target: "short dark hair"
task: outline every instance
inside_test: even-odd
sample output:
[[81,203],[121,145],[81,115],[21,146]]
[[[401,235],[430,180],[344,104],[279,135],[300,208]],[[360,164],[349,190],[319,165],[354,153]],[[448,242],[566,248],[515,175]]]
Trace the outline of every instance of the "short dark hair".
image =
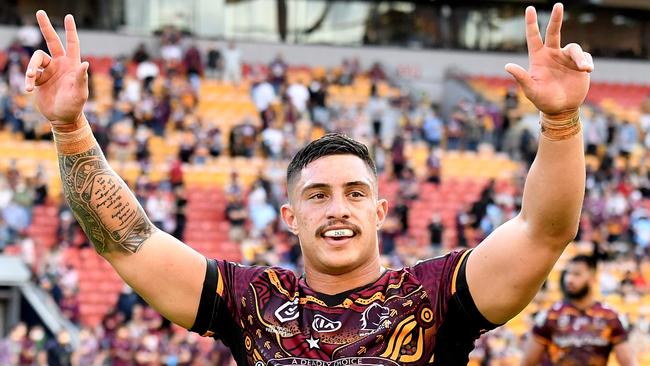
[[337,133],[328,133],[318,139],[314,140],[297,152],[291,161],[287,169],[287,184],[289,192],[298,178],[302,169],[312,162],[322,157],[333,155],[353,155],[363,160],[366,165],[372,173],[374,178],[378,178],[375,164],[370,155],[367,147],[363,144],[343,134]]
[[595,271],[597,268],[597,263],[595,259],[591,256],[581,254],[573,257],[570,261],[570,263],[584,263],[590,270]]

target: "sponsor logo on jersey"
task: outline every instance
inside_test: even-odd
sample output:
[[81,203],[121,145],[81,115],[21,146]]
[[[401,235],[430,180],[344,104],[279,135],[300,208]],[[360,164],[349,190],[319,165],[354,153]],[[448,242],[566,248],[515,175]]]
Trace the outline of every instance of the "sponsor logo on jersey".
[[322,315],[318,314],[314,318],[312,324],[312,328],[318,332],[322,333],[331,332],[335,331],[341,328],[342,323],[339,321],[334,321],[330,320]]
[[268,360],[267,366],[285,366],[294,365],[317,366],[395,366],[399,366],[399,364],[389,359],[374,357],[351,357],[330,361],[317,360],[302,358],[291,357],[289,358]]
[[298,300],[297,296],[293,301],[289,301],[282,305],[275,311],[275,315],[278,320],[282,323],[293,320],[297,319],[299,315]]
[[377,303],[373,303],[367,308],[366,308],[362,314],[361,321],[362,326],[361,330],[365,332],[371,332],[375,331],[386,322],[391,322],[389,321],[390,313],[390,309],[386,307],[382,306]]

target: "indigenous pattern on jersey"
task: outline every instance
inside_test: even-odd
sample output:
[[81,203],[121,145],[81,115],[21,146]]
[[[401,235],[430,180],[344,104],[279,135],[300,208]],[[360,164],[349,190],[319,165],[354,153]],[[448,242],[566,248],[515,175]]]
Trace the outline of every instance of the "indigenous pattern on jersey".
[[422,262],[412,267],[399,270],[388,270],[373,284],[332,296],[317,293],[308,286],[304,278],[295,276],[293,272],[276,267],[246,267],[227,262],[210,260],[198,313],[192,331],[221,340],[230,348],[238,365],[262,366],[267,365],[304,365],[333,366],[356,365],[466,365],[475,340],[482,332],[494,327],[478,311],[469,293],[465,277],[465,265],[468,251],[452,253]]
[[567,366],[571,365],[590,366],[606,366],[612,347],[627,339],[627,332],[615,311],[597,302],[585,310],[580,310],[568,302],[559,302],[554,304],[550,310],[541,312],[535,320],[536,324],[533,330],[533,334],[537,340],[547,346],[547,353],[545,357],[545,365]]

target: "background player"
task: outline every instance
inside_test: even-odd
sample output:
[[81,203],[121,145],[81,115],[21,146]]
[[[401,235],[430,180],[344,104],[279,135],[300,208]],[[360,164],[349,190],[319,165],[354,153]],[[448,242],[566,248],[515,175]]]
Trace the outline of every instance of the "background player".
[[[536,161],[531,168],[525,188],[521,213],[493,233],[466,258],[466,263],[455,254],[447,267],[441,259],[432,269],[441,267],[450,278],[450,287],[428,288],[424,295],[436,298],[436,306],[442,309],[452,308],[450,301],[458,285],[465,293],[465,299],[460,304],[462,310],[471,313],[465,306],[473,305],[490,324],[501,324],[517,314],[532,298],[564,248],[575,236],[584,188],[584,157],[578,110],[586,95],[593,66],[591,56],[574,43],[560,49],[560,32],[563,10],[559,4],[553,8],[544,43],[539,32],[535,9],[526,9],[526,28],[530,65],[528,72],[518,65],[509,64],[505,67],[517,80],[528,97],[542,113],[542,137]],[[38,12],[37,17],[52,56],[37,50],[26,71],[26,90],[36,90],[36,103],[53,128],[66,198],[77,218],[98,251],[136,291],[167,318],[187,328],[196,324],[197,308],[201,317],[206,295],[215,295],[206,291],[216,286],[218,294],[232,290],[225,287],[233,281],[209,282],[223,273],[212,271],[202,256],[153,226],[127,187],[108,165],[94,139],[83,113],[83,106],[87,98],[87,63],[81,63],[78,38],[72,17],[67,15],[65,22],[67,48],[63,47],[44,12]],[[376,176],[361,159],[347,154],[308,161],[289,174],[290,203],[283,207],[282,216],[289,227],[300,239],[305,261],[305,279],[313,291],[328,295],[341,294],[377,280],[382,276],[376,234],[387,212],[387,202],[377,197]],[[426,356],[416,362],[427,362],[433,347],[429,336]],[[435,321],[442,325],[445,315],[437,308]],[[226,311],[216,307],[220,299],[216,297],[209,312]],[[311,338],[310,349],[318,343]]]
[[578,255],[569,262],[561,277],[561,289],[566,299],[554,304],[551,309],[542,311],[536,318],[534,327],[526,349],[522,366],[543,365],[607,365],[610,353],[612,349],[620,366],[636,365],[635,359],[627,340],[628,334],[617,313],[594,299],[594,288],[596,281],[596,263],[590,256]]

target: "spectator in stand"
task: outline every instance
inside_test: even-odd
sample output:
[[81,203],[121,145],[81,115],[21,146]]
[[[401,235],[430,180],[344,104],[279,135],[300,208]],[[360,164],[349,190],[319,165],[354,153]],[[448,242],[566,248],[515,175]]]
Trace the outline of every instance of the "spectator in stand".
[[237,156],[252,157],[255,153],[257,141],[257,130],[250,120],[246,119],[240,124],[236,126],[231,130],[230,141],[230,156]]
[[186,224],[187,219],[186,218],[187,200],[185,188],[183,185],[178,185],[173,187],[174,203],[174,207],[173,211],[175,216],[175,227],[173,233],[174,237],[175,237],[181,241],[184,236]]
[[224,149],[223,144],[223,137],[221,131],[218,127],[212,127],[207,133],[207,143],[210,155],[213,157],[216,157],[221,155]]
[[168,196],[161,188],[156,188],[149,196],[145,205],[145,210],[151,219],[153,224],[157,227],[168,232],[173,232],[173,224],[172,219],[173,205]]
[[63,296],[59,303],[59,306],[64,317],[70,321],[75,324],[79,324],[80,318],[80,305],[76,293],[72,290],[68,288],[63,288]]
[[637,127],[628,121],[629,120],[624,119],[618,127],[617,134],[618,139],[617,143],[620,154],[623,158],[629,159],[633,151],[637,146],[639,142],[638,132]]
[[127,70],[126,61],[127,63],[126,57],[122,56],[116,58],[110,68],[109,73],[113,81],[112,95],[114,100],[117,100],[120,94],[124,87],[124,79],[126,75]]
[[149,328],[144,316],[144,312],[146,304],[143,304],[141,300],[138,295],[138,301],[132,306],[130,319],[126,323],[127,327],[129,331],[129,336],[134,339],[138,340],[145,336]]
[[166,71],[176,70],[180,65],[183,55],[181,45],[182,34],[178,28],[172,25],[167,25],[162,28],[160,39],[160,54],[165,66]]
[[197,46],[193,43],[186,51],[183,60],[183,65],[187,74],[189,81],[192,86],[193,90],[198,93],[200,86],[200,79],[203,75],[203,65],[200,52]]
[[11,91],[17,93],[18,95],[21,88],[19,80],[20,79],[19,74],[24,73],[25,61],[28,56],[23,47],[18,39],[14,39],[6,51],[6,61],[4,65],[3,74],[6,81]]
[[387,77],[380,62],[374,62],[369,71],[368,70],[368,75],[370,79],[374,82],[385,80],[387,79]]
[[515,121],[517,117],[517,112],[519,104],[517,90],[517,88],[513,87],[508,90],[505,96],[502,109],[503,111],[503,120],[501,124],[501,128],[498,132],[496,142],[497,140],[497,150],[502,150],[505,142],[505,133],[513,126]]
[[18,235],[17,242],[20,249],[20,257],[30,269],[35,269],[36,261],[36,256],[35,243],[32,237],[28,234],[27,229],[24,229],[20,231],[19,230]]
[[269,81],[273,88],[276,95],[280,95],[280,89],[284,84],[285,86],[288,69],[288,64],[284,60],[281,54],[278,54],[272,61],[269,65]]
[[394,210],[393,210],[397,217],[399,221],[400,225],[400,235],[406,235],[410,227],[409,222],[409,214],[410,210],[409,205],[408,196],[398,195],[396,198],[394,206]]
[[430,224],[426,227],[429,233],[429,242],[431,246],[435,252],[439,252],[441,248],[443,241],[444,228],[440,214],[434,213],[432,216]]
[[258,181],[252,188],[248,198],[248,217],[250,217],[252,226],[251,228],[250,235],[255,238],[259,237],[270,224],[274,223],[277,218],[277,211],[273,206],[268,203],[268,198],[267,193],[261,183]]
[[338,84],[343,85],[351,85],[358,72],[359,64],[357,59],[350,60],[346,59],[343,59],[340,69],[340,74],[338,78]]
[[19,355],[19,365],[25,365],[46,364],[47,362],[46,355],[42,352],[46,341],[44,328],[40,326],[34,326],[29,332],[28,337],[23,338]]
[[282,159],[283,155],[283,149],[285,145],[285,134],[279,121],[275,120],[269,128],[264,129],[261,135],[262,141],[262,146],[266,154],[266,156],[274,160]]
[[[151,85],[156,77],[160,74],[160,70],[157,64],[153,62],[147,58],[145,58],[139,62],[136,71],[136,78],[142,82],[143,90],[147,91],[150,93],[152,92]],[[135,102],[139,100],[139,96],[138,98],[131,101]]]
[[71,341],[71,335],[65,330],[61,330],[56,337],[49,340],[45,343],[45,348],[47,363],[48,366],[72,366],[72,361],[73,347]]
[[224,69],[224,61],[222,53],[217,46],[213,44],[208,50],[206,56],[206,65],[205,63],[206,71],[206,77],[213,79],[219,79],[222,77]]
[[23,24],[18,30],[17,34],[17,38],[21,44],[24,50],[26,55],[31,55],[39,46],[43,38],[39,29],[35,23],[33,17],[29,16],[23,18]]
[[[241,52],[234,41],[229,41],[227,48],[223,49],[222,53],[223,63],[223,81],[229,83],[236,85],[240,85],[242,74],[242,67]],[[215,63],[216,68],[218,69],[219,62],[218,58],[217,60],[212,62]]]
[[399,184],[401,197],[405,199],[409,204],[413,201],[417,199],[419,195],[419,185],[418,180],[413,169],[409,166],[408,166],[402,170],[402,174],[399,178]]
[[400,223],[400,219],[395,212],[389,211],[381,230],[380,235],[381,250],[381,254],[391,256],[394,252],[396,248],[396,244],[397,239],[402,231],[402,224]]
[[432,105],[430,109],[426,112],[422,128],[422,134],[430,149],[440,146],[444,136],[444,125],[437,113],[437,107]]
[[441,149],[432,150],[427,158],[426,164],[427,170],[425,178],[426,182],[434,184],[440,184],[441,180],[440,178],[441,170]]
[[0,338],[0,365],[19,365],[19,354],[21,353],[22,347],[26,339],[28,330],[26,325],[23,323],[19,323],[13,327],[6,338]]
[[253,76],[253,84],[251,88],[251,95],[252,101],[260,115],[260,117],[263,123],[263,128],[267,127],[269,122],[266,112],[276,99],[276,94],[271,83],[267,80],[259,76]]
[[248,218],[248,212],[240,194],[238,193],[227,194],[228,201],[226,208],[226,213],[225,215],[230,225],[229,232],[229,240],[240,244],[246,235],[245,225]]
[[133,62],[137,64],[139,64],[150,59],[150,56],[144,43],[140,43],[137,47],[132,57]]
[[325,80],[314,78],[311,82],[308,89],[309,93],[309,106],[310,116],[313,122],[323,125],[329,121],[329,111],[326,106],[327,94],[327,85]]
[[45,173],[42,170],[42,166],[39,166],[38,171],[33,181],[32,189],[34,197],[33,198],[33,205],[36,206],[45,204],[47,200],[48,194],[47,182],[44,176]]
[[96,336],[91,329],[83,327],[85,328],[80,329],[79,336],[79,343],[77,348],[72,352],[71,362],[72,366],[76,366],[95,365],[100,357],[100,346]]
[[401,179],[403,171],[407,162],[404,150],[405,144],[403,137],[401,135],[397,135],[393,141],[391,149],[391,155],[393,174],[396,179]]
[[297,112],[301,115],[306,112],[308,102],[310,98],[309,90],[300,79],[288,86],[286,93],[289,99],[289,101],[295,108]]
[[0,252],[1,254],[4,250],[9,244],[13,244],[12,238],[10,232],[10,230],[4,219],[2,215],[0,215]]
[[110,345],[109,356],[113,366],[133,366],[134,348],[130,339],[129,338],[129,329],[123,325],[118,327],[114,337],[110,338]]
[[159,337],[155,334],[145,334],[140,340],[138,345],[136,347],[134,360],[134,364],[138,366],[157,365],[161,363],[160,356],[161,348],[159,342]]

